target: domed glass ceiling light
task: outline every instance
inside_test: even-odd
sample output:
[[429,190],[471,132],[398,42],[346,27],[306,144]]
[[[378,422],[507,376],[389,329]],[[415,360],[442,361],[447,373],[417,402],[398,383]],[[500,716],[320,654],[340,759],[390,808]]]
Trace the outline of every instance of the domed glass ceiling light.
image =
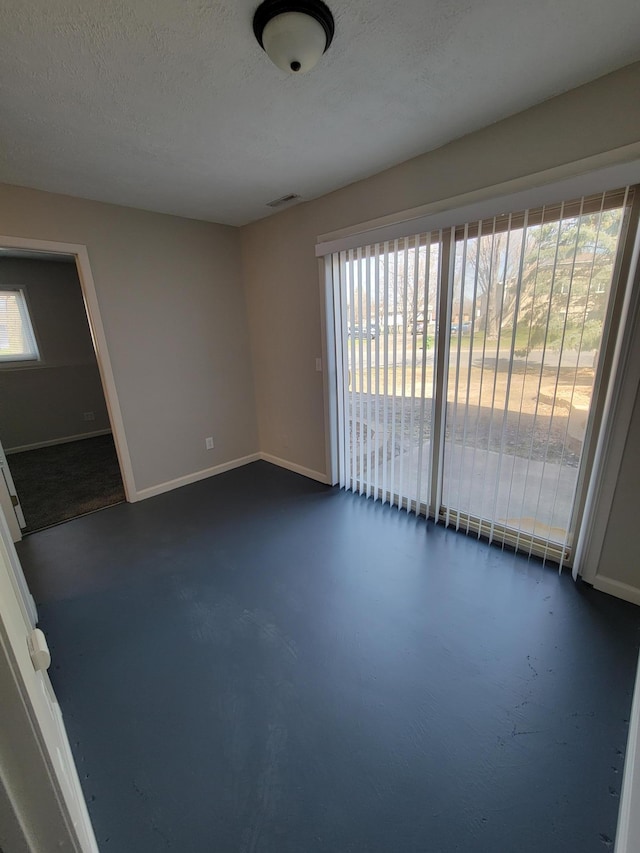
[[255,13],[253,21],[254,33],[258,42],[275,65],[281,69],[290,73],[305,73],[313,68],[330,45],[334,35],[334,19],[328,7],[320,0],[264,0]]

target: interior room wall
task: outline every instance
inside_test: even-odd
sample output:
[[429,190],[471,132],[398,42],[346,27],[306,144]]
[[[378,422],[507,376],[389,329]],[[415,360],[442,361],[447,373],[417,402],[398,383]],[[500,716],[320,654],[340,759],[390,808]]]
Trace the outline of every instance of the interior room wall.
[[[0,234],[86,245],[93,275],[130,452],[137,491],[169,483],[256,452],[258,444],[247,324],[241,281],[238,229],[2,184],[0,188]],[[214,437],[214,450],[205,449],[205,437]]]
[[530,175],[640,141],[640,114],[637,98],[640,87],[640,63],[636,63],[405,163],[319,199],[302,204],[242,228],[244,276],[251,340],[261,450],[310,469],[325,473],[325,435],[322,374],[315,372],[315,360],[322,352],[319,270],[313,249],[318,236],[379,217]]
[[612,502],[602,550],[598,574],[616,582],[634,588],[640,587],[640,539],[636,531],[640,490],[640,392],[636,397],[620,469]]
[[[39,348],[40,360],[34,364],[0,365],[0,439],[7,452],[110,429],[105,401],[75,263],[0,257],[0,286],[20,286],[24,289]],[[94,413],[94,420],[84,420],[84,413]]]

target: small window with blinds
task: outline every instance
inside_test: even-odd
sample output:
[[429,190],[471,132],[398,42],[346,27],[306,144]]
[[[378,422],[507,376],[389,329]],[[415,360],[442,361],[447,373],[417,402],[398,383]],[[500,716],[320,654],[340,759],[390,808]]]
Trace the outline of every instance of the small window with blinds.
[[0,363],[38,361],[39,353],[24,292],[21,288],[5,288],[0,290]]
[[337,374],[337,457],[340,484],[364,495],[435,517],[437,521],[562,563],[569,558],[578,522],[576,510],[587,482],[598,425],[593,403],[598,387],[607,388],[603,379],[604,347],[615,335],[613,302],[634,192],[626,189],[468,223],[441,231],[415,235],[335,253],[326,258],[327,281],[332,293]]

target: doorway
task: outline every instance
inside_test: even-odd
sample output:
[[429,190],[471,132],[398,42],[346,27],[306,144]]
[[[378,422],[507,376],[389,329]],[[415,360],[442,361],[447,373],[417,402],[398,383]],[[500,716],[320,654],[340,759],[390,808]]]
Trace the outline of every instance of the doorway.
[[87,304],[75,253],[51,252],[9,246],[0,252],[0,388],[3,400],[0,409],[0,432],[2,471],[21,533],[30,533],[125,500],[126,491],[108,403]]
[[580,524],[584,493],[591,467],[601,411],[599,388],[607,388],[607,348],[615,337],[617,285],[633,208],[634,190],[626,188],[544,207],[505,214],[439,231],[399,238],[337,253],[326,259],[327,278],[332,296],[336,365],[336,449],[340,485],[429,516],[460,529],[561,563],[570,561]]

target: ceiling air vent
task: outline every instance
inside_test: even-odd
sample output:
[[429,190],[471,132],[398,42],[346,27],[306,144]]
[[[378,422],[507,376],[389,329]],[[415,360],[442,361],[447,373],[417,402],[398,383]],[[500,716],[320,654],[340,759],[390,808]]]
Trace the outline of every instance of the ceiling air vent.
[[277,208],[296,201],[300,200],[301,196],[297,194],[291,193],[274,200],[267,203],[267,207],[268,206],[272,208]]

